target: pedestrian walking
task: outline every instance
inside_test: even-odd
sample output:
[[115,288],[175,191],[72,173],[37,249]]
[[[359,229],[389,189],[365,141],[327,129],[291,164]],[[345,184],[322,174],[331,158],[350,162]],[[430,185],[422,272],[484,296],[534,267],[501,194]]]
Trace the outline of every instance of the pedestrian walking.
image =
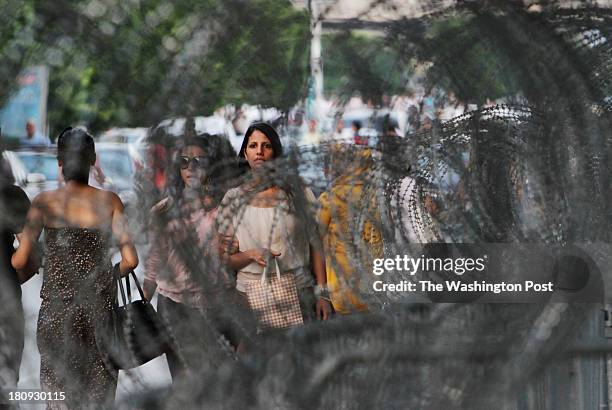
[[229,245],[226,249],[229,267],[237,272],[236,289],[248,300],[248,289],[261,281],[264,270],[269,270],[269,275],[275,275],[276,265],[280,274],[286,275],[294,281],[298,296],[300,312],[303,320],[328,319],[330,312],[330,305],[328,301],[323,256],[317,229],[313,229],[316,205],[316,199],[310,189],[300,186],[299,179],[290,179],[289,172],[283,173],[280,162],[284,153],[277,131],[269,123],[253,123],[247,130],[239,154],[240,166],[246,170],[246,179],[241,185],[228,191],[220,205],[219,216],[219,230]]
[[[94,163],[96,156],[93,137],[81,129],[67,128],[58,138],[58,159],[66,184],[58,189],[41,193],[35,197],[28,213],[22,239],[12,259],[12,265],[18,271],[25,269],[30,263],[38,239],[43,230],[45,234],[45,263],[37,332],[38,347],[41,356],[40,377],[42,390],[48,392],[64,392],[66,401],[47,401],[47,409],[74,409],[110,407],[114,401],[118,372],[106,366],[105,352],[99,351],[96,344],[95,324],[108,319],[117,292],[113,284],[110,250],[113,238],[118,244],[121,255],[119,270],[123,276],[138,266],[138,256],[128,234],[123,204],[116,194],[95,188],[88,184],[90,168]],[[31,271],[22,281],[28,280],[35,271]]]
[[225,307],[236,303],[235,279],[221,262],[219,251],[221,247],[216,226],[217,206],[224,192],[221,187],[226,168],[235,162],[234,151],[217,136],[205,135],[178,139],[173,164],[169,168],[167,196],[152,208],[152,218],[151,249],[147,258],[144,286],[145,297],[150,300],[157,289],[158,295],[157,310],[166,320],[176,342],[176,351],[167,352],[168,363],[173,380],[185,375],[187,370],[196,372],[203,367],[211,346],[206,345],[216,338],[210,334],[210,328],[225,336],[236,350],[241,340],[237,318],[233,318]]

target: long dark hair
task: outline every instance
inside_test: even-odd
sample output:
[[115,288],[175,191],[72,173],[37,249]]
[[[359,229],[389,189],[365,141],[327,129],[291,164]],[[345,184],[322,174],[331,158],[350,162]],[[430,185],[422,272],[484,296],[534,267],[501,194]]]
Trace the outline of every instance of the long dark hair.
[[226,138],[218,135],[211,135],[206,133],[195,136],[188,136],[177,140],[174,148],[172,165],[169,169],[168,178],[168,193],[176,200],[180,200],[185,187],[184,183],[180,174],[180,169],[178,158],[181,152],[188,146],[196,146],[201,148],[205,152],[205,156],[209,159],[209,166],[206,170],[208,175],[208,183],[201,188],[206,190],[206,194],[211,196],[217,205],[227,190],[231,186],[236,175],[236,161],[235,152],[230,143]]
[[[297,213],[304,213],[307,209],[303,206],[306,202],[305,193],[305,183],[299,175],[297,171],[297,158],[290,155],[291,158],[285,158],[283,147],[279,135],[273,126],[265,122],[255,122],[249,126],[246,132],[238,155],[240,168],[243,173],[250,169],[245,157],[245,153],[250,137],[256,129],[261,132],[270,140],[272,147],[275,163],[269,170],[270,181],[266,184],[261,185],[255,188],[255,190],[262,190],[271,186],[276,186],[286,193],[288,199],[290,210]],[[282,172],[278,172],[277,168],[281,168]]]
[[[245,192],[247,200],[257,192],[273,186],[280,188],[287,196],[288,210],[304,223],[299,227],[310,238],[315,238],[319,236],[316,220],[316,213],[306,197],[306,184],[300,176],[298,170],[298,162],[299,158],[294,150],[285,155],[279,135],[272,125],[264,122],[257,122],[250,125],[245,134],[239,154],[240,168],[244,170],[250,169],[245,157],[245,153],[250,137],[256,129],[261,132],[271,141],[274,162],[263,169],[267,172],[268,180],[252,189],[246,188]],[[249,178],[252,173],[247,171],[246,177]]]
[[90,168],[95,163],[96,157],[95,146],[93,137],[83,129],[70,127],[63,130],[57,139],[58,151],[57,157],[62,163],[62,174],[66,182],[72,180],[84,184],[88,184]]
[[239,167],[244,171],[249,170],[249,165],[245,157],[245,153],[250,136],[257,130],[263,133],[269,139],[272,146],[273,154],[273,158],[275,159],[283,156],[283,148],[277,131],[269,124],[265,122],[255,122],[250,125],[245,133],[245,134],[239,153],[238,152]]

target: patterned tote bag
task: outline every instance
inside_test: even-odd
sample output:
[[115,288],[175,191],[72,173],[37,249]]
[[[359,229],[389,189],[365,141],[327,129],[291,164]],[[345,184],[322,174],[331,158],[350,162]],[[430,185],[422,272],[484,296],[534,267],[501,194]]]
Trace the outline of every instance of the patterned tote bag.
[[273,258],[277,276],[268,278],[268,269],[269,263],[265,266],[262,275],[261,281],[252,283],[248,285],[246,291],[248,302],[250,307],[255,313],[259,322],[260,328],[287,328],[293,326],[303,324],[303,319],[299,302],[295,280],[293,274],[281,275],[277,259]]

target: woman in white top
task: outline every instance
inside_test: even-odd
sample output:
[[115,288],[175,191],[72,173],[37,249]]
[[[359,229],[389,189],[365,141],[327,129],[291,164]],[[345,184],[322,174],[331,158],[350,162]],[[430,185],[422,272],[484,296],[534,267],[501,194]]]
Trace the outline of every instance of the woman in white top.
[[243,167],[249,169],[247,182],[227,192],[219,208],[218,218],[219,230],[225,239],[227,259],[230,268],[238,272],[236,289],[244,295],[249,284],[260,280],[265,266],[275,256],[281,273],[294,275],[301,309],[304,320],[318,319],[327,320],[331,311],[326,284],[326,276],[320,239],[316,227],[316,200],[313,193],[307,188],[299,188],[299,178],[293,179],[292,184],[286,183],[292,172],[274,172],[271,162],[282,156],[282,146],[277,132],[268,123],[253,123],[247,130],[239,154]]

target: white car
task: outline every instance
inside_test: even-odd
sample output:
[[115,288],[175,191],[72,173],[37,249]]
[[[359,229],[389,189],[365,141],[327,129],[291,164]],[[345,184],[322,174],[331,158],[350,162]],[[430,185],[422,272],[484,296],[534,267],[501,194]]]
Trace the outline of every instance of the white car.
[[26,193],[31,200],[40,192],[57,189],[59,182],[59,170],[55,151],[47,149],[38,151],[34,150],[4,151],[2,155],[4,160],[9,164],[11,171],[15,180],[15,184],[23,188]]
[[146,149],[146,138],[150,129],[143,127],[138,127],[134,128],[112,128],[99,135],[96,144],[97,147],[100,143],[121,144],[125,144],[132,158],[141,164],[144,162],[144,156]]
[[104,180],[104,187],[118,194],[126,205],[135,201],[135,190],[134,183],[136,171],[142,167],[139,157],[135,157],[131,151],[129,144],[115,143],[98,143],[96,146],[96,166],[101,170]]

